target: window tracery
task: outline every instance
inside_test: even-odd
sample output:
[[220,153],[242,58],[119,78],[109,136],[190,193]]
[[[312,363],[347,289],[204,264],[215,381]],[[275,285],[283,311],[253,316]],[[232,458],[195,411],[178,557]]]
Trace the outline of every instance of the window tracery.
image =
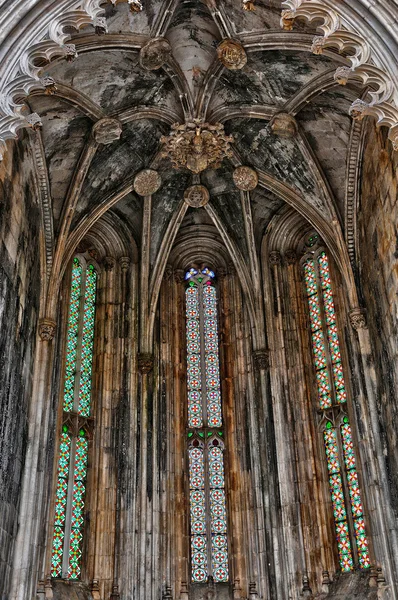
[[217,296],[214,284],[215,273],[206,267],[201,269],[191,268],[184,277],[188,284],[185,292],[186,308],[187,361],[188,365],[187,381],[188,403],[188,444],[190,511],[191,569],[192,583],[204,583],[211,577],[216,582],[225,582],[229,580],[227,522],[224,463],[224,452],[225,448],[222,415],[219,356],[219,342],[217,318]]
[[[365,529],[363,508],[359,486],[352,432],[346,410],[347,394],[344,376],[339,337],[328,258],[326,252],[322,249],[314,252],[304,259],[303,268],[310,322],[313,360],[316,376],[319,407],[322,412],[322,433],[326,456],[330,492],[335,524],[340,566],[343,572],[351,572],[357,564],[361,568],[370,568],[370,560],[367,535]],[[315,246],[318,240],[317,236],[311,236],[309,247]]]
[[93,264],[88,263],[80,256],[73,259],[67,328],[63,399],[62,433],[60,438],[55,500],[54,526],[51,559],[51,577],[75,580],[80,578],[83,537],[88,454],[90,433],[92,428],[91,409],[92,370],[93,360],[95,312],[97,280],[97,273]]

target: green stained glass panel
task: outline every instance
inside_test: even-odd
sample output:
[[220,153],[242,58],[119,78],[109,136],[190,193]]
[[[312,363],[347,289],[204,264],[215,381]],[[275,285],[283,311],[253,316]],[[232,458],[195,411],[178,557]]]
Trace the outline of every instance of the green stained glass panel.
[[79,436],[76,441],[76,452],[73,479],[71,529],[70,534],[69,557],[68,579],[74,580],[79,578],[81,573],[81,563],[83,534],[84,514],[83,516],[86,485],[88,450],[88,440],[83,436]]
[[79,413],[83,416],[89,416],[91,407],[92,370],[94,337],[95,309],[96,293],[97,275],[93,265],[88,265],[86,272],[86,281],[83,314],[83,318],[81,360],[81,368],[79,394]]
[[368,549],[368,542],[365,530],[363,510],[360,493],[353,441],[351,428],[346,417],[345,422],[341,427],[341,434],[343,449],[343,453],[349,491],[352,517],[354,522],[355,537],[360,567],[364,569],[370,567],[370,557]]
[[74,400],[75,380],[79,329],[80,303],[82,280],[82,267],[78,258],[73,259],[72,273],[72,277],[70,293],[70,299],[67,332],[67,341],[65,371],[63,408],[65,412],[69,412],[73,410]]
[[55,578],[62,576],[62,567],[64,547],[65,529],[66,513],[68,489],[68,483],[70,463],[71,445],[71,436],[66,432],[62,432],[60,442],[56,492],[55,497],[55,507],[54,528],[52,549],[51,562],[51,576]]
[[340,565],[343,572],[348,572],[353,570],[354,566],[347,519],[347,515],[345,505],[344,494],[339,459],[337,433],[335,428],[331,427],[327,427],[324,432],[324,439],[328,470],[329,474],[329,484],[334,516],[337,542],[338,546]]

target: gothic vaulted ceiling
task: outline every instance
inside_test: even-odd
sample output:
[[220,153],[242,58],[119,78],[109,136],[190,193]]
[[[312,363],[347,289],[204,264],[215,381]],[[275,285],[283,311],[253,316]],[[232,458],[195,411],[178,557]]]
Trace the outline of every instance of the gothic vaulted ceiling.
[[[150,261],[154,263],[168,227],[178,212],[183,224],[213,224],[229,241],[243,260],[254,247],[258,252],[262,237],[273,216],[290,205],[327,237],[347,237],[348,199],[347,171],[361,127],[349,117],[349,107],[364,91],[353,81],[341,86],[333,79],[336,68],[347,64],[346,56],[328,48],[319,56],[310,51],[316,28],[298,20],[290,32],[280,28],[281,3],[277,0],[258,0],[254,12],[242,10],[241,0],[224,0],[216,5],[210,0],[145,0],[143,12],[133,13],[126,2],[104,4],[108,33],[98,36],[92,25],[67,31],[78,55],[71,63],[63,57],[41,65],[43,75],[53,78],[56,87],[51,94],[36,89],[25,99],[31,111],[40,115],[42,123],[41,131],[19,134],[31,136],[42,171],[42,185],[47,186],[48,214],[55,241],[69,239],[70,252],[103,214],[114,215],[140,245],[143,214],[143,200],[133,189],[134,176],[144,168],[157,168],[163,183],[153,197],[151,226],[152,234]],[[226,133],[234,137],[232,157],[224,159],[220,169],[207,169],[197,177],[185,169],[173,169],[169,159],[161,156],[161,136],[169,134],[172,123],[182,123],[193,118],[224,125]],[[249,165],[258,171],[260,182],[249,198],[252,212],[252,229],[247,227],[244,208],[246,196],[234,186],[232,172],[238,164]],[[150,70],[141,66],[140,49],[155,37],[165,37],[171,45],[171,54],[162,68]],[[224,38],[238,40],[245,50],[248,61],[242,69],[231,70],[222,65],[217,54],[217,47]],[[209,210],[189,208],[181,212],[184,189],[200,181],[210,192]],[[92,131],[96,122],[109,116],[122,124],[121,138],[107,144],[97,143]],[[280,113],[291,115],[294,132],[281,131],[271,125]]]

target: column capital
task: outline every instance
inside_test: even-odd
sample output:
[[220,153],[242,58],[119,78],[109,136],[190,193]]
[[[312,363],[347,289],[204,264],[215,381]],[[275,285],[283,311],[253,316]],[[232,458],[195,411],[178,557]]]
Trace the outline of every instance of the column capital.
[[284,257],[288,265],[294,264],[297,260],[297,255],[295,251],[296,250],[290,249],[292,250],[288,250],[284,253]]
[[110,256],[106,256],[103,261],[104,265],[106,271],[112,271],[114,268],[116,264],[116,262],[115,258]]
[[267,349],[258,349],[253,351],[253,357],[255,368],[258,370],[265,370],[269,369],[269,350]]
[[128,267],[129,269],[130,262],[131,262],[129,257],[127,256],[123,256],[119,258],[119,261],[122,271],[127,271]]
[[56,323],[54,320],[47,318],[42,318],[39,322],[39,334],[42,341],[52,341],[54,338],[56,330]]
[[177,283],[181,283],[184,281],[184,277],[185,273],[183,269],[176,269],[174,272],[174,277]]
[[274,265],[279,265],[281,262],[281,255],[279,251],[271,251],[269,255],[269,264]]
[[351,326],[356,330],[363,329],[367,327],[366,318],[366,312],[364,308],[357,307],[349,311],[349,315]]
[[141,374],[146,374],[153,370],[154,359],[152,354],[150,353],[138,353],[138,368]]

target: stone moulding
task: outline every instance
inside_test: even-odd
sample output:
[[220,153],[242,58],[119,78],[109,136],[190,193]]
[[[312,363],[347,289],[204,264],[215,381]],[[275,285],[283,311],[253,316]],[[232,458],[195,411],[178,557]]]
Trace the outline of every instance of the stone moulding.
[[357,80],[363,85],[369,85],[371,88],[369,92],[370,102],[357,99],[350,108],[350,115],[356,120],[362,120],[364,116],[371,116],[376,118],[378,125],[386,125],[389,129],[389,138],[393,145],[394,149],[398,151],[398,84],[379,61],[370,44],[357,32],[352,30],[351,26],[334,10],[325,5],[322,1],[310,0],[282,0],[281,26],[286,30],[290,31],[296,18],[301,17],[308,21],[318,20],[322,21],[318,28],[323,35],[314,37],[312,48],[313,53],[321,54],[325,48],[335,48],[340,53],[347,54],[347,60],[351,63],[351,67],[339,67],[336,72],[335,79],[339,84],[344,85],[350,80]]
[[25,127],[30,127],[28,110],[26,106],[21,103],[21,98],[38,89],[46,89],[42,76],[43,63],[47,64],[57,58],[63,57],[67,60],[72,60],[78,56],[74,45],[67,43],[71,35],[65,31],[70,28],[78,30],[90,24],[98,31],[99,24],[102,33],[106,26],[104,19],[105,10],[101,5],[102,0],[76,0],[70,2],[70,9],[53,19],[44,30],[38,26],[36,39],[21,52],[17,61],[12,64],[1,81],[0,94],[0,160],[2,159],[5,149],[5,140],[16,138],[18,130]]

